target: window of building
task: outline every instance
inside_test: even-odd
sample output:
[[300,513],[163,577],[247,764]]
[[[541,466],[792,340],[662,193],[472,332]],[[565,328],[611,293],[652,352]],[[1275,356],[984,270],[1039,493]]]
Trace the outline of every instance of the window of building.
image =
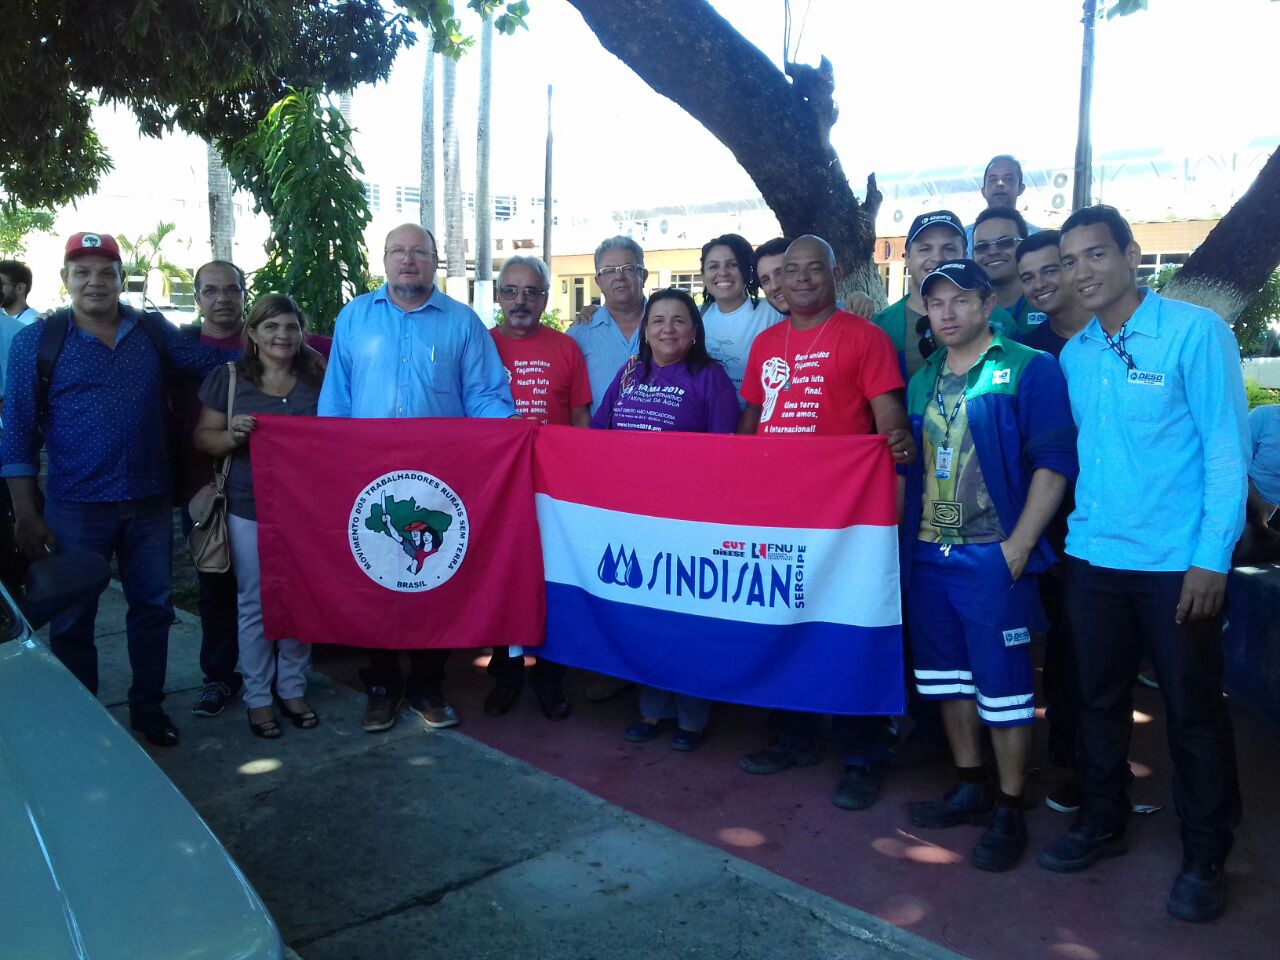
[[514,218],[517,208],[517,199],[512,195],[498,195],[493,198],[494,208],[494,219],[497,221],[508,221]]
[[420,204],[420,187],[397,186],[395,189],[395,206],[397,214],[403,212],[408,205],[417,208]]
[[1137,270],[1137,280],[1139,284],[1143,284],[1151,277],[1158,273],[1166,266],[1184,264],[1190,256],[1189,252],[1142,254],[1140,264]]
[[371,212],[376,214],[380,209],[380,185],[366,182],[363,185],[364,189],[364,193]]
[[703,291],[703,287],[700,274],[692,273],[680,273],[672,272],[670,282],[671,288],[683,290],[689,292],[691,296],[698,297]]

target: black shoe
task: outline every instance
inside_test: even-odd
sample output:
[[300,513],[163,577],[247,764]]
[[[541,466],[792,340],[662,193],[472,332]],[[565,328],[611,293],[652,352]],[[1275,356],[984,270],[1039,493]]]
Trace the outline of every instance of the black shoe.
[[1222,861],[1210,861],[1194,863],[1184,861],[1183,869],[1176,877],[1167,902],[1167,910],[1173,917],[1190,922],[1207,922],[1218,918],[1225,910],[1225,876]]
[[138,714],[131,715],[131,728],[136,731],[141,732],[149,743],[158,746],[175,746],[179,743],[180,735],[178,730],[167,715],[161,710],[157,709]]
[[534,691],[542,712],[548,720],[561,721],[567,718],[571,711],[571,706],[561,687],[558,684],[554,686],[535,686]]
[[908,820],[914,825],[932,829],[947,828],[964,824],[984,825],[990,822],[993,800],[989,786],[985,783],[960,783],[952,787],[939,801],[917,801],[908,804]]
[[1046,796],[1044,802],[1047,807],[1061,813],[1074,813],[1078,811],[1080,806],[1080,797],[1074,781],[1068,781],[1060,785]]
[[203,718],[211,718],[219,716],[235,697],[231,689],[226,683],[214,681],[205,684],[201,690],[197,700],[191,709],[193,715]]
[[748,773],[758,775],[769,775],[781,772],[793,766],[803,767],[817,764],[821,758],[821,748],[816,744],[808,746],[799,746],[789,738],[779,735],[765,749],[744,755],[739,762],[740,769]]
[[988,871],[1001,872],[1012,869],[1019,861],[1027,845],[1027,835],[1024,812],[1020,809],[997,804],[992,814],[990,825],[980,838],[970,857],[972,866]]
[[522,687],[514,684],[500,682],[493,687],[485,699],[483,707],[485,714],[492,717],[502,716],[509,712],[519,697]]
[[1071,830],[1041,850],[1037,859],[1039,865],[1052,871],[1066,873],[1084,870],[1103,858],[1117,856],[1127,852],[1127,845],[1122,832],[1104,830],[1096,824],[1077,822]]
[[856,811],[870,808],[878,798],[880,790],[880,776],[876,768],[853,765],[846,767],[846,771],[838,783],[832,797],[833,804],[843,809]]
[[624,731],[624,739],[633,743],[645,743],[651,741],[674,724],[675,720],[667,719],[660,719],[655,722],[650,722],[642,720],[629,725]]
[[943,752],[942,744],[931,738],[913,732],[892,746],[884,763],[885,767],[895,770],[910,770],[934,762]]

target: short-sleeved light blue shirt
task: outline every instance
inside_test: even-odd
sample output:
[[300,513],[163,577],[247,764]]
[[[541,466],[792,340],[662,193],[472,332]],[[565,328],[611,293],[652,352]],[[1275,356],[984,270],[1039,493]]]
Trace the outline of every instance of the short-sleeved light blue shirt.
[[365,418],[440,417],[510,417],[515,413],[507,376],[491,336],[473,310],[436,289],[424,305],[407,313],[391,301],[386,284],[377,291],[355,298],[344,307],[337,318],[332,349],[319,403],[319,415]]
[[1280,504],[1280,404],[1268,404],[1255,407],[1249,415],[1252,460],[1249,475],[1260,496],[1270,504]]
[[589,323],[575,323],[568,328],[568,334],[579,346],[584,356],[592,394],[591,413],[594,415],[613,380],[625,362],[639,351],[639,325],[630,338],[624,337],[607,308],[601,304]]
[[1231,553],[1243,528],[1249,449],[1246,401],[1238,348],[1232,330],[1212,311],[1147,292],[1126,326],[1124,348],[1134,361],[1132,371],[1108,344],[1096,317],[1063,348],[1059,361],[1067,380],[1073,416],[1077,426],[1080,470],[1066,544],[1066,553],[1100,567],[1142,571],[1184,571],[1192,566],[1223,573],[1229,569]]

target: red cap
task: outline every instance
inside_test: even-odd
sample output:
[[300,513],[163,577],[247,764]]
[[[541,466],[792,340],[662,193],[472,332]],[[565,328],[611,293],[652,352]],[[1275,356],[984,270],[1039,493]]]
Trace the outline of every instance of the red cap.
[[92,255],[98,255],[105,256],[117,262],[122,262],[119,246],[113,236],[103,233],[81,232],[75,234],[68,239],[65,247],[64,262],[83,256]]

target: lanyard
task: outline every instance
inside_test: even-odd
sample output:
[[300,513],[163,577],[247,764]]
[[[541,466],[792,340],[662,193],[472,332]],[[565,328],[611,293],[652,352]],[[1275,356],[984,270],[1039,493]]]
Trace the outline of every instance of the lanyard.
[[1136,370],[1136,363],[1125,347],[1125,341],[1127,334],[1127,322],[1122,327],[1115,340],[1104,330],[1102,331],[1107,345],[1125,364],[1129,370]]
[[968,386],[962,382],[959,396],[953,408],[949,417],[948,417],[942,395],[941,386],[945,364],[945,360],[939,367],[935,383],[935,398],[940,415],[944,421],[945,431],[943,443],[943,448],[948,448],[951,430],[965,401]]

